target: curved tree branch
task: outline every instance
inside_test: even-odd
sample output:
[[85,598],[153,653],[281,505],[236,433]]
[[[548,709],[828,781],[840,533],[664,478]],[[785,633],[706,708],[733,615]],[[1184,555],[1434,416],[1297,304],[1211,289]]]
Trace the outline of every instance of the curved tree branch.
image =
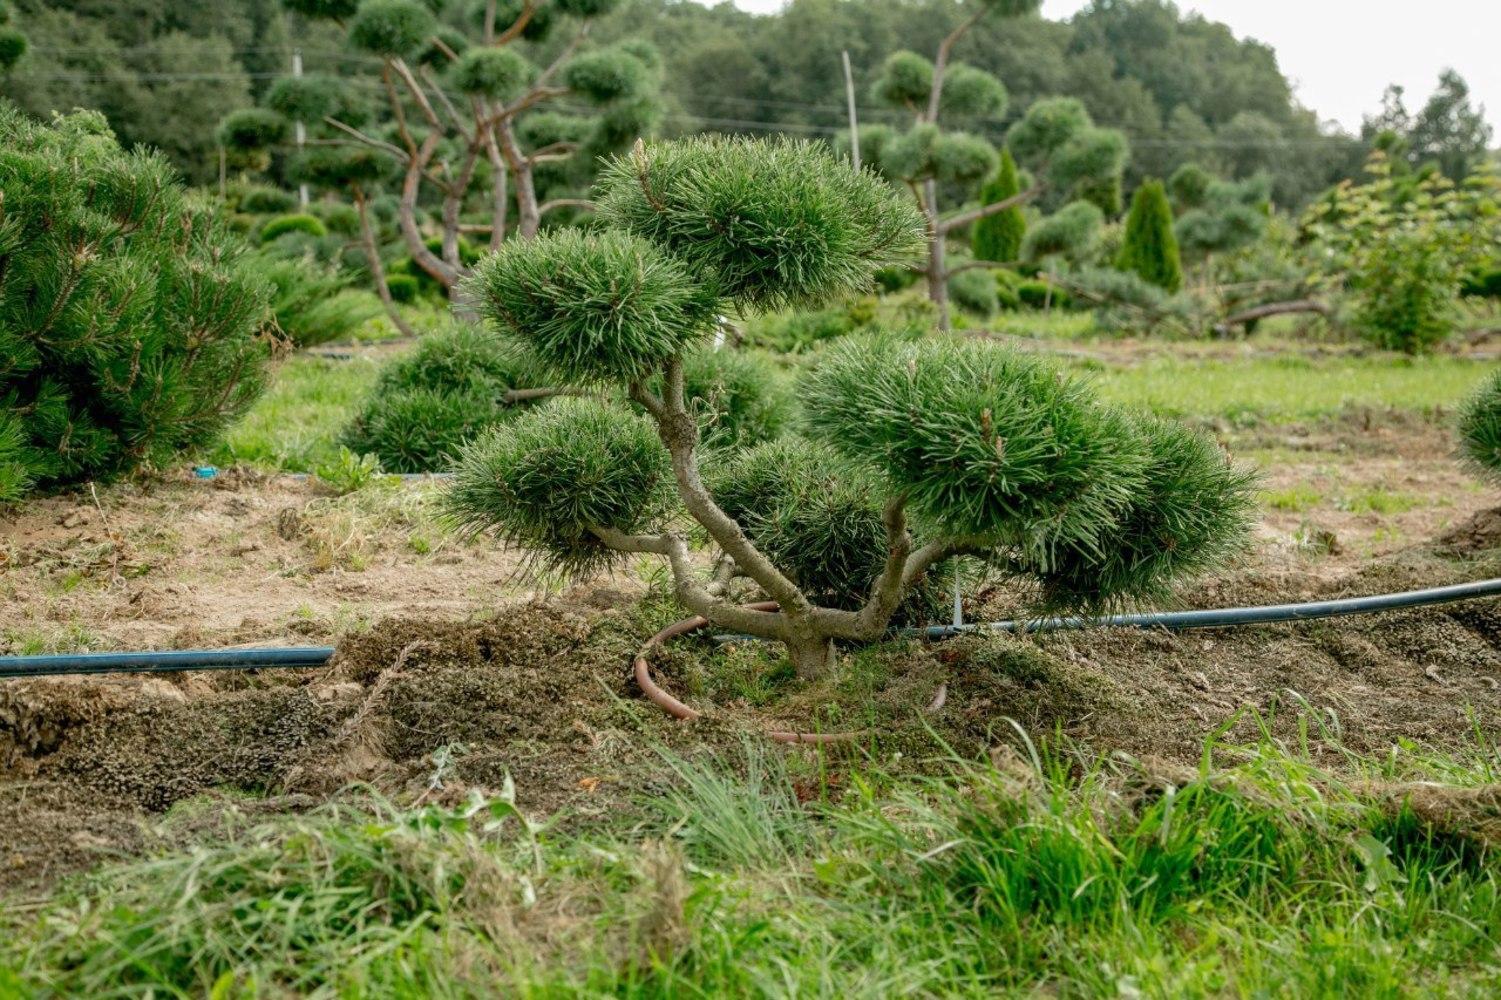
[[1045,189],[1045,184],[1039,182],[1027,190],[1000,201],[979,208],[961,212],[939,221],[938,230],[941,235],[945,235],[955,229],[1030,202],[1039,196]]

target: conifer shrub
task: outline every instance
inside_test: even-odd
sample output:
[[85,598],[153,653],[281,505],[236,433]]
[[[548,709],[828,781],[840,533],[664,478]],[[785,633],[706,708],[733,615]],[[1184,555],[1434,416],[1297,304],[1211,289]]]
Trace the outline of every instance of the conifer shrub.
[[999,308],[999,303],[996,280],[987,269],[972,269],[955,273],[948,279],[950,298],[959,308],[972,315],[983,319],[993,316]]
[[1482,477],[1494,483],[1501,483],[1501,371],[1490,377],[1468,398],[1460,409],[1458,425],[1462,453],[1468,464]]
[[262,244],[270,243],[289,234],[304,234],[311,237],[320,238],[328,234],[328,229],[321,219],[309,213],[295,213],[278,216],[267,220],[261,228],[259,238]]
[[399,303],[410,303],[416,300],[421,290],[420,281],[414,275],[403,273],[391,273],[386,278],[386,285],[392,299]]
[[117,476],[142,466],[163,464],[185,449],[204,446],[261,391],[268,348],[255,337],[267,314],[267,290],[244,260],[241,245],[217,211],[188,197],[164,159],[155,153],[121,150],[101,115],[83,111],[39,125],[9,107],[0,107],[0,411],[3,477],[13,494],[22,481],[43,489]]
[[1040,220],[1027,231],[1021,246],[1021,258],[1028,263],[1039,263],[1054,258],[1070,262],[1080,262],[1088,259],[1096,248],[1104,222],[1103,213],[1092,202],[1077,200],[1064,206],[1054,213]]
[[[1022,241],[1026,231],[1026,220],[1019,205],[975,221],[971,230],[972,249],[976,259],[998,262],[1012,262],[1018,259]],[[1020,193],[1021,187],[1017,166],[1010,150],[1003,150],[1000,159],[1000,166],[995,177],[982,187],[979,200],[982,205],[1000,203]]]
[[300,349],[350,337],[380,311],[378,302],[369,294],[353,291],[348,278],[333,267],[306,256],[280,256],[262,251],[247,258],[257,277],[270,288],[270,308],[279,332]]
[[1020,294],[1020,286],[1024,279],[1014,271],[999,268],[991,272],[995,283],[998,309],[1004,311],[1015,311],[1023,305]]
[[1145,281],[1170,293],[1180,291],[1183,280],[1182,265],[1177,241],[1174,232],[1172,211],[1162,184],[1157,181],[1146,181],[1136,190],[1127,220],[1124,241],[1115,263],[1120,270],[1134,273]]
[[1071,309],[1074,305],[1074,301],[1066,289],[1053,285],[1046,281],[1034,279],[1023,279],[1016,286],[1016,295],[1021,305],[1033,309],[1042,309],[1048,306],[1057,309]]
[[384,470],[402,474],[445,470],[462,444],[485,429],[510,418],[537,400],[508,398],[509,392],[536,387],[536,365],[514,344],[476,326],[458,325],[423,337],[413,351],[386,364],[365,402],[341,436],[341,443],[354,453],[375,455]]
[[238,196],[237,205],[240,212],[258,215],[276,215],[290,212],[296,207],[297,199],[293,193],[274,187],[258,185],[245,188]]
[[[782,641],[801,675],[817,675],[833,666],[833,640],[876,640],[937,569],[957,556],[978,556],[1032,582],[1044,606],[1091,611],[1164,594],[1178,576],[1211,564],[1238,545],[1248,530],[1251,479],[1195,433],[1108,407],[1046,360],[987,341],[865,336],[834,343],[796,389],[806,434],[728,453],[703,447],[703,427],[688,399],[687,370],[720,314],[754,305],[815,302],[867,288],[876,269],[910,260],[924,247],[926,227],[909,200],[870,173],[855,173],[824,149],[800,142],[709,137],[637,148],[607,165],[597,195],[607,229],[586,233],[547,233],[484,258],[471,289],[486,317],[562,382],[605,389],[601,396],[548,402],[486,432],[463,451],[446,507],[458,524],[527,546],[564,571],[596,569],[630,552],[666,557],[680,602],[719,626]],[[747,609],[708,588],[681,527],[691,521],[780,608],[770,613]],[[607,391],[623,391],[642,413],[611,401]]]
[[349,206],[338,202],[322,201],[311,205],[309,211],[322,222],[329,233],[344,237],[353,237],[358,235],[360,225],[357,211]]
[[768,358],[755,352],[724,349],[699,351],[687,356],[684,362],[684,381],[686,395],[700,429],[701,440],[705,448],[741,448],[778,438],[792,423],[794,407],[790,391],[782,375]]

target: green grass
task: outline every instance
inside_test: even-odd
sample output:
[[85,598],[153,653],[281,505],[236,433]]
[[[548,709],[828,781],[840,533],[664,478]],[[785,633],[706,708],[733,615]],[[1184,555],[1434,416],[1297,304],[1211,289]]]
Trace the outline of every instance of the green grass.
[[1494,367],[1483,362],[1447,357],[1406,359],[1384,356],[1319,359],[1262,356],[1244,360],[1195,360],[1154,359],[1129,367],[1106,367],[1097,363],[1081,363],[1076,366],[1091,373],[1104,396],[1122,403],[1145,406],[1165,415],[1225,419],[1233,423],[1294,422],[1325,417],[1364,407],[1420,411],[1454,408]]
[[[1244,359],[1183,360],[1157,357],[1132,366],[1114,366],[1095,361],[1069,360],[1064,363],[1094,379],[1104,397],[1173,416],[1227,420],[1238,426],[1306,421],[1366,407],[1422,412],[1453,408],[1490,372],[1490,364],[1451,357],[1412,359],[1382,356],[1320,358],[1261,356]],[[334,361],[298,355],[276,368],[271,389],[201,462],[227,467],[236,463],[283,471],[310,472],[339,461],[337,437],[374,381],[377,366],[366,360]],[[1051,316],[1048,337],[1080,336],[1076,313]]]
[[281,471],[314,472],[320,467],[338,463],[340,457],[337,438],[362,399],[374,384],[377,366],[366,359],[336,361],[296,355],[274,369],[271,387],[242,420],[229,429],[222,442],[200,461],[222,467],[240,464]]
[[[1501,932],[1501,862],[1465,834],[1468,818],[1458,812],[1426,825],[1390,791],[1343,780],[1270,743],[1231,749],[1232,769],[1164,773],[1024,741],[984,764],[950,763],[943,777],[898,779],[873,766],[850,776],[842,796],[790,777],[781,751],[748,746],[738,762],[670,758],[673,785],[607,830],[569,836],[522,823],[507,797],[455,807],[338,806],[233,831],[197,847],[107,869],[31,909],[6,913],[0,953],[0,991],[12,995],[277,997],[682,996],[1360,996],[1493,995],[1501,984],[1494,943]],[[1439,779],[1464,785],[1491,779],[1496,755],[1484,746],[1453,757],[1349,758],[1358,779]]]
[[1288,488],[1261,492],[1258,500],[1263,506],[1277,510],[1293,512],[1302,512],[1310,510],[1319,505],[1324,499],[1323,493],[1313,487],[1305,485],[1299,485]]

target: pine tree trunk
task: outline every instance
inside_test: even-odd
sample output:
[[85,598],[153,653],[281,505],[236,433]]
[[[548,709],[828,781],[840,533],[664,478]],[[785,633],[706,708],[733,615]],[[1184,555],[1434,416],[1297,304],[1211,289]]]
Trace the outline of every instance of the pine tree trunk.
[[814,636],[798,639],[789,639],[785,641],[789,659],[792,663],[800,680],[816,680],[825,676],[832,670],[835,660],[834,646],[830,639],[820,636]]
[[930,298],[937,308],[938,314],[937,320],[939,332],[947,332],[950,328],[949,307],[945,255],[945,237],[938,224],[936,182],[931,179],[925,182],[924,189],[929,228],[929,255],[926,275]]

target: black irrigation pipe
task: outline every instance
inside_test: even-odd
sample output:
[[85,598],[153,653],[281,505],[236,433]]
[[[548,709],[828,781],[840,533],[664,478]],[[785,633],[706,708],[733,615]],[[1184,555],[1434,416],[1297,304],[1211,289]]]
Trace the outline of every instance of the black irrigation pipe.
[[1300,603],[1219,609],[1121,614],[1097,618],[1068,617],[926,627],[917,631],[932,640],[976,631],[1047,632],[1099,627],[1163,628],[1169,631],[1292,622],[1375,613],[1476,599],[1501,595],[1501,578],[1390,594]]
[[[380,473],[379,476],[386,478],[397,478],[403,482],[446,481],[453,478],[454,472],[427,472],[425,473]],[[194,481],[209,482],[218,479],[221,470],[212,466],[195,466],[190,471]],[[303,482],[315,477],[311,473],[302,472],[282,472],[273,474],[271,478],[280,478]]]
[[[1131,627],[1179,630],[1304,621],[1427,606],[1501,595],[1501,578],[1463,584],[1373,596],[1291,604],[1192,611],[1125,614],[1092,619],[1078,617],[938,626],[913,631],[938,640],[973,631],[1042,632],[1099,627]],[[276,647],[268,648],[16,656],[0,657],[0,678],[119,673],[167,673],[193,670],[303,668],[323,666],[334,653],[333,647]]]
[[193,670],[217,670],[318,667],[324,665],[334,653],[334,647],[284,647],[154,652],[129,652],[0,657],[0,678],[30,677],[85,674],[135,673],[169,673]]

